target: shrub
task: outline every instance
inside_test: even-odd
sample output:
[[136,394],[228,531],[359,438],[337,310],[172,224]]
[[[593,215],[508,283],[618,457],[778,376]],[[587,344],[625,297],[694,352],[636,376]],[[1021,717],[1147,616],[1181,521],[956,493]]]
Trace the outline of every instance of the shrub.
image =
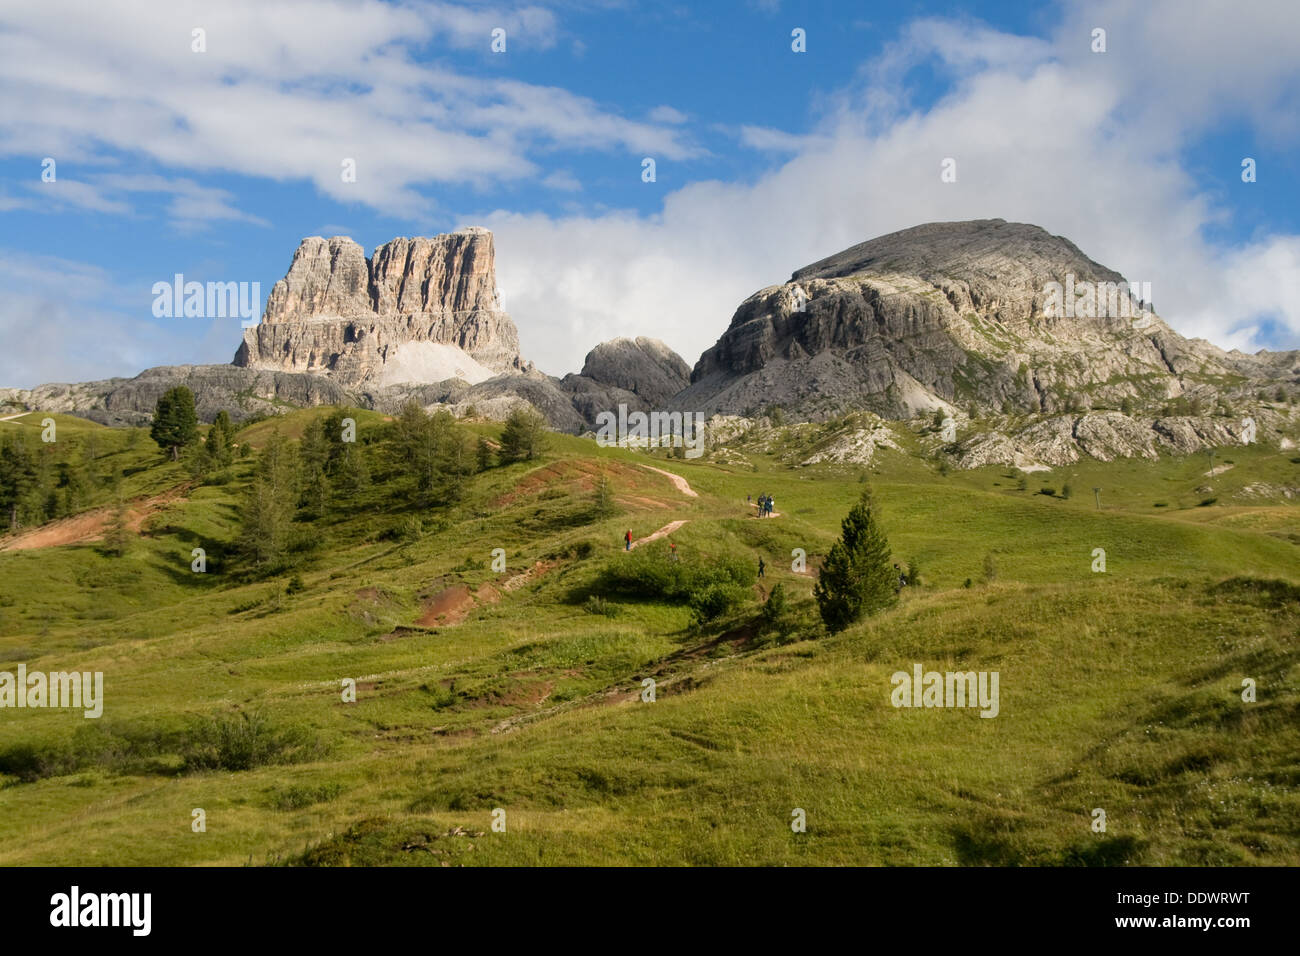
[[654,600],[687,603],[700,620],[710,620],[742,602],[756,579],[756,569],[748,562],[733,556],[690,556],[674,561],[661,549],[640,549],[617,556],[603,568],[593,585],[593,590],[600,594],[617,594]]
[[1053,497],[1056,495],[1056,489],[1052,487],[1045,486],[1039,489],[1039,494],[1048,496]]
[[1207,497],[1199,502],[1198,507],[1207,507],[1213,505],[1218,501],[1217,496],[1212,497]]
[[273,808],[284,811],[301,809],[317,803],[327,802],[339,796],[343,789],[340,784],[331,782],[315,786],[292,786],[272,794],[270,804]]
[[597,595],[590,595],[582,608],[589,614],[611,617],[615,617],[618,613],[618,609],[616,605]]
[[778,583],[772,590],[767,601],[762,608],[761,613],[762,629],[767,630],[773,630],[778,626],[786,610],[786,602],[784,589],[782,584]]
[[421,518],[416,515],[408,515],[398,526],[396,530],[396,537],[403,542],[410,543],[417,542],[424,537],[425,529]]
[[240,771],[270,764],[292,763],[318,756],[322,751],[321,745],[302,728],[279,729],[259,713],[240,711],[230,714],[222,714],[194,721],[187,735],[182,755],[185,769],[189,771],[210,769]]

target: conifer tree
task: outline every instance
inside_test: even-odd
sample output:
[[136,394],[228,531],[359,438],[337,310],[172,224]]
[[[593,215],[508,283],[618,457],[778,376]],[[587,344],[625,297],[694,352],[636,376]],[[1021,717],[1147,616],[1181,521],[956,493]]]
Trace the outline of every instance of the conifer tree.
[[321,516],[327,507],[330,495],[330,484],[328,473],[331,456],[331,443],[328,437],[324,420],[316,417],[307,425],[299,443],[299,456],[302,467],[302,476],[300,504],[312,518]]
[[823,620],[831,632],[840,632],[864,616],[876,613],[894,604],[897,599],[897,576],[890,563],[889,544],[877,521],[876,509],[869,490],[864,492],[843,521],[841,538],[832,546],[813,591]]
[[477,442],[476,455],[476,460],[477,470],[481,472],[485,471],[492,467],[494,457],[492,449],[486,438],[480,436]]
[[128,523],[129,515],[127,502],[119,481],[114,484],[114,509],[104,535],[104,550],[109,554],[120,557],[125,555],[129,549],[131,534]]
[[239,541],[240,548],[246,557],[259,567],[280,562],[287,554],[291,541],[293,521],[296,515],[299,489],[298,463],[295,448],[277,433],[262,451],[255,474],[241,502]]
[[370,486],[370,474],[363,447],[354,441],[349,443],[339,443],[342,449],[337,467],[337,476],[334,483],[337,490],[342,494],[350,498],[363,492]]
[[531,460],[541,455],[549,444],[545,419],[532,406],[518,408],[509,415],[502,433],[499,459],[504,464],[525,460]]
[[25,505],[38,487],[38,473],[35,458],[21,436],[16,434],[6,434],[0,441],[0,507],[3,511],[11,529],[20,528],[24,515]]
[[158,400],[150,433],[152,437],[162,450],[170,454],[173,461],[179,461],[181,449],[198,441],[199,434],[193,393],[187,386],[177,386],[165,392]]
[[233,447],[234,427],[227,412],[223,409],[218,413],[208,433],[205,443],[205,455],[211,468],[226,468],[233,462]]

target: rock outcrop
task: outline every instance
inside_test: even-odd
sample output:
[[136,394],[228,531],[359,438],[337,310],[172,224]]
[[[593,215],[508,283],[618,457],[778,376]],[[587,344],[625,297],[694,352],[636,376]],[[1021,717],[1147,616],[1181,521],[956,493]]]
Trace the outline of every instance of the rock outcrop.
[[496,287],[493,237],[489,230],[475,227],[430,238],[398,238],[378,247],[368,260],[359,244],[346,237],[302,239],[285,277],[271,290],[262,322],[246,332],[233,362],[234,366],[284,372],[324,373],[344,387],[431,383],[456,378],[474,384],[500,374],[522,373],[532,367],[519,354],[517,328],[500,306]]
[[[444,406],[456,411],[503,419],[512,408],[526,402],[538,409],[555,429],[575,433],[594,426],[597,413],[616,410],[621,402],[636,411],[663,408],[663,402],[685,382],[687,367],[680,357],[655,340],[643,339],[634,344],[625,339],[599,346],[589,354],[588,370],[601,378],[570,374],[561,381],[529,367],[497,375],[459,349],[435,342],[410,342],[389,362],[401,367],[443,349],[434,362],[456,353],[455,368],[481,368],[479,374],[438,374],[390,383],[380,375],[352,385],[337,375],[224,365],[163,366],[149,369],[132,378],[118,378],[75,384],[49,384],[30,389],[0,389],[0,409],[38,409],[75,414],[112,426],[138,426],[150,422],[158,398],[169,388],[184,384],[194,392],[199,419],[210,422],[222,408],[237,422],[258,415],[276,414],[287,408],[327,404],[396,412],[411,398],[427,407]],[[647,365],[640,373],[628,362],[590,360],[598,353],[607,357],[634,354]],[[310,294],[318,302],[346,294],[337,282],[332,292],[328,280]],[[300,286],[286,289],[276,303],[311,301]],[[619,388],[613,381],[624,382],[640,391]]]
[[598,345],[588,353],[581,373],[566,375],[558,384],[569,395],[571,402],[586,421],[593,422],[600,411],[616,411],[620,403],[637,412],[667,408],[675,395],[689,385],[690,369],[680,356],[659,340],[637,336],[636,340],[619,338]]
[[353,404],[352,396],[335,381],[320,375],[249,369],[226,365],[155,366],[132,378],[115,378],[76,384],[50,383],[30,389],[0,389],[0,406],[74,414],[110,426],[140,426],[150,423],[159,397],[171,387],[184,384],[194,393],[198,418],[210,423],[223,408],[238,422],[257,415],[277,414],[289,407]]
[[633,339],[619,338],[599,344],[587,354],[582,370],[578,375],[565,378],[584,378],[603,385],[612,386],[633,393],[650,405],[662,405],[690,384],[690,369],[679,355],[659,340],[643,337]]
[[[1178,335],[1130,290],[1122,275],[1089,259],[1070,242],[1032,225],[981,220],[923,225],[865,242],[796,271],[786,284],[762,289],[740,305],[724,335],[696,363],[689,387],[673,401],[677,407],[709,413],[751,413],[776,404],[799,417],[822,418],[860,407],[893,419],[973,405],[982,412],[1057,413],[1123,402],[1155,403],[1227,377],[1245,377],[1258,382],[1294,376],[1295,354],[1249,356]],[[1064,309],[1066,289],[1093,290],[1092,302],[1072,297]],[[1063,288],[1058,302],[1049,290],[1054,282]]]

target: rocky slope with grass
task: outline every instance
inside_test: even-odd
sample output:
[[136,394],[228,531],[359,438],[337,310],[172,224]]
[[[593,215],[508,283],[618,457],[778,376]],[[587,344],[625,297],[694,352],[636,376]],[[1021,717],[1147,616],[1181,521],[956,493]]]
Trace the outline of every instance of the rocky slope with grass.
[[[1124,276],[1090,259],[1071,242],[1033,225],[995,220],[925,224],[865,242],[795,271],[787,282],[760,290],[740,305],[723,337],[695,364],[690,387],[675,398],[677,406],[713,413],[747,414],[776,404],[797,417],[822,418],[860,407],[900,420],[938,410],[1054,415],[1126,403],[1148,409],[1178,396],[1199,394],[1209,402],[1243,389],[1296,380],[1299,352],[1245,354],[1179,335],[1145,302],[1131,294]],[[1065,303],[1066,289],[1079,289],[1079,298]],[[1053,302],[1050,283],[1061,285],[1060,300]],[[1093,290],[1091,306],[1083,292]]]

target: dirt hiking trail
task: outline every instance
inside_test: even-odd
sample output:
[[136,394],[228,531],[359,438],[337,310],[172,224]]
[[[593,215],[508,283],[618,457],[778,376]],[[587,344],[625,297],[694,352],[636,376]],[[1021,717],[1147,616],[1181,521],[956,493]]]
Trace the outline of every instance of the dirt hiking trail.
[[631,542],[631,549],[634,549],[643,544],[657,540],[677,530],[687,522],[684,518],[670,523],[649,535]]
[[684,494],[691,497],[698,497],[698,493],[692,489],[685,478],[662,469],[647,465],[643,465],[644,468],[656,472],[669,478],[677,489]]

